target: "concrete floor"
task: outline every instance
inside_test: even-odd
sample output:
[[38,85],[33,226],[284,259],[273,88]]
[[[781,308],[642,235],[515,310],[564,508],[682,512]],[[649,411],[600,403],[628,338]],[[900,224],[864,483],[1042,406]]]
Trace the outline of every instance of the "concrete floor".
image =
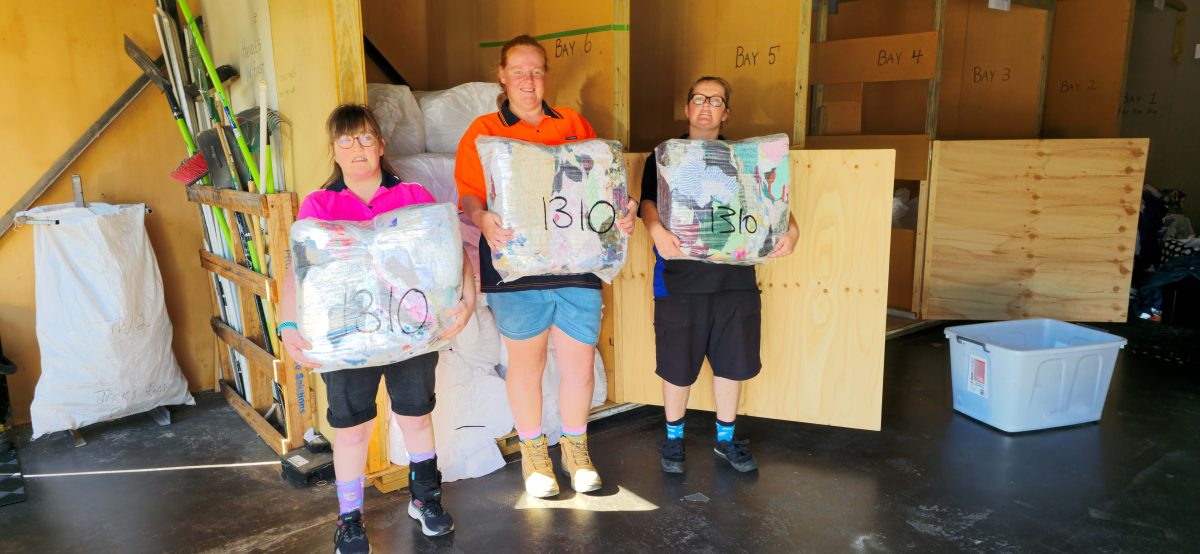
[[[597,496],[563,494],[555,500],[530,500],[521,495],[519,461],[485,478],[447,484],[444,502],[459,524],[452,536],[427,540],[403,511],[408,495],[367,493],[368,532],[376,552],[591,552],[1194,552],[1200,542],[1200,373],[1195,365],[1174,364],[1146,354],[1145,336],[1120,356],[1101,424],[1007,436],[952,411],[946,342],[938,328],[888,341],[882,433],[746,418],[739,419],[738,434],[751,439],[762,469],[751,475],[738,474],[713,461],[711,413],[693,413],[688,416],[689,466],[684,477],[660,474],[655,442],[662,432],[662,412],[648,406],[591,425],[592,454],[607,483]],[[329,552],[336,504],[330,485],[295,489],[280,480],[275,465],[110,474],[36,477],[45,474],[274,461],[274,457],[217,395],[199,395],[197,407],[175,409],[173,425],[159,428],[145,415],[88,427],[86,447],[72,448],[65,433],[20,445],[31,500],[0,509],[0,552]],[[1200,332],[1155,339],[1197,345]],[[1138,329],[1111,325],[1118,334],[1139,335]]]

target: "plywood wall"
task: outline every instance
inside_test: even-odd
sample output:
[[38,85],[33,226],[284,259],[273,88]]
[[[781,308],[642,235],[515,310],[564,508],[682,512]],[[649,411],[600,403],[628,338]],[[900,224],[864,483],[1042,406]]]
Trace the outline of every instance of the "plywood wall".
[[[762,342],[763,372],[744,387],[741,414],[875,430],[880,428],[891,197],[895,153],[881,150],[831,151],[793,151],[792,211],[800,226],[800,237],[794,255],[758,268],[763,307]],[[655,375],[652,285],[654,259],[646,230],[639,224],[631,241],[626,266],[614,283],[618,401],[661,404],[661,380]],[[711,373],[706,370],[692,390],[690,408],[713,410]],[[635,189],[640,185],[639,175],[632,175]]]
[[[426,0],[361,0],[363,32],[405,79],[414,90],[430,90],[429,35]],[[372,76],[368,59],[368,82],[377,83],[389,82],[379,73]]]
[[528,34],[539,39],[549,56],[550,71],[546,81],[546,100],[553,105],[579,110],[602,137],[623,140],[627,138],[628,104],[624,97],[627,77],[618,67],[628,67],[628,0],[591,0],[584,2],[560,2],[548,0],[507,0],[500,2],[482,2],[474,0],[427,2],[427,17],[429,89],[442,89],[470,81],[497,82],[500,45],[519,34]]
[[948,0],[939,98],[937,137],[943,139],[992,139],[1037,137],[1041,127],[1040,111],[1045,63],[1044,56],[1048,34],[1049,11],[1015,4],[1007,12],[988,8],[986,0]]
[[[732,139],[776,133],[792,135],[796,111],[798,47],[807,43],[809,2],[758,0],[732,3],[709,0],[634,1],[631,6],[631,150],[648,151],[663,140],[675,137],[688,130],[684,110],[684,96],[695,79],[704,75],[720,76],[730,81],[732,90],[730,118],[722,132]],[[799,94],[808,94],[803,86]]]
[[981,141],[934,141],[924,272],[922,317],[933,319],[1016,319],[1046,317],[1070,321],[1124,321],[1126,317],[1142,179],[1145,171],[1148,141],[1144,139],[1063,139],[1051,140]]
[[[0,71],[5,77],[0,115],[5,132],[0,135],[0,162],[6,169],[6,185],[0,188],[0,210],[7,211],[60,155],[82,134],[141,73],[123,52],[122,34],[128,34],[153,57],[160,53],[150,15],[153,3],[117,3],[80,18],[63,18],[61,5],[23,0],[0,3]],[[187,202],[182,187],[167,176],[187,153],[164,99],[156,90],[148,87],[49,189],[37,206],[71,201],[70,174],[81,174],[88,200],[111,203],[147,203],[154,211],[145,221],[164,282],[167,310],[174,327],[173,350],[193,391],[211,388],[215,379],[213,340],[207,324],[211,311],[206,274],[200,269],[196,253],[203,245],[195,206]],[[35,318],[32,228],[19,228],[0,236],[0,271],[6,282],[0,293],[0,331],[6,355],[17,363],[20,372],[8,378],[17,422],[28,422],[28,407],[40,373],[39,354],[34,327]]]
[[[934,30],[934,0],[856,0],[839,3],[837,13],[827,15],[826,40],[830,41],[929,32]],[[921,134],[925,132],[926,112],[926,101],[929,91],[929,83],[925,80],[883,81],[865,83],[863,87],[861,107],[861,135]],[[932,60],[935,52],[924,52],[926,61]]]
[[1045,95],[1045,114],[1043,120],[1043,138],[1109,138],[1118,136],[1133,12],[1135,0],[1059,0],[1056,4]]

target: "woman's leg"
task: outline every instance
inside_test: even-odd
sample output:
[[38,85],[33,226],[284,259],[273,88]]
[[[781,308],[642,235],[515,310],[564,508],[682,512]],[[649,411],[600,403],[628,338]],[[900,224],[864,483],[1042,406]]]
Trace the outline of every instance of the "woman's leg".
[[333,448],[333,455],[335,474],[337,481],[347,481],[356,480],[364,475],[368,450],[369,438],[375,421],[371,420],[364,423],[349,427],[336,429]]
[[393,420],[400,429],[403,436],[406,449],[410,456],[429,453],[435,451],[435,443],[431,413],[420,416],[405,416],[393,413]]
[[523,439],[535,438],[540,433],[542,408],[542,378],[547,358],[547,347],[549,330],[529,339],[519,340],[503,338],[508,354],[508,365],[505,379],[509,402],[514,418],[516,429]]
[[595,349],[593,345],[580,342],[557,327],[553,327],[550,332],[556,352],[556,358],[561,375],[559,393],[559,404],[564,433],[579,435],[586,427],[594,390],[594,363]]

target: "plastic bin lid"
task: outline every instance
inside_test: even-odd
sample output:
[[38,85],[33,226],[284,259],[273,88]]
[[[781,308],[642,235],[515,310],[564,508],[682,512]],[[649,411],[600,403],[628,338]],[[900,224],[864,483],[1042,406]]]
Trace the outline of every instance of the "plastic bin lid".
[[1086,349],[1101,346],[1115,346],[1122,347],[1127,343],[1126,339],[1099,329],[1052,319],[1031,319],[1026,320],[1003,321],[947,327],[944,332],[947,339],[972,342],[983,345],[985,349],[997,348],[1020,352],[1044,350]]

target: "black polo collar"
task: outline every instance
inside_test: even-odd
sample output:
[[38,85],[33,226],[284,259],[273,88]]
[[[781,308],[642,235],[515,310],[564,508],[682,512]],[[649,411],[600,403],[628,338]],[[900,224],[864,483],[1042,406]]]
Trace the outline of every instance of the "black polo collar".
[[[401,183],[401,179],[398,177],[385,172],[381,172],[381,181],[380,186],[389,189]],[[348,186],[345,184],[344,177],[338,177],[340,178],[330,185],[325,189],[334,192],[341,192],[347,190]]]
[[[678,138],[683,139],[690,139],[690,133],[684,133]],[[727,140],[723,135],[719,134],[716,140],[724,141]]]
[[[506,127],[517,124],[522,119],[510,110],[509,103],[507,99],[503,101],[500,110],[500,116]],[[542,107],[544,114],[549,117],[556,119],[564,118],[559,113],[554,110],[543,100]]]

